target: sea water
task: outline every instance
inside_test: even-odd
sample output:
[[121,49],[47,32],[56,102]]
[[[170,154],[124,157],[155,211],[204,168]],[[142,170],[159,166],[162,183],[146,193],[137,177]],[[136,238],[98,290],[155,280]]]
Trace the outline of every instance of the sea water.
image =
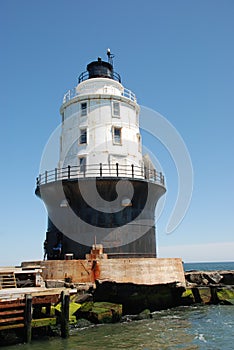
[[[179,307],[162,311],[154,312],[151,319],[113,324],[93,326],[82,329],[73,329],[69,338],[64,340],[60,338],[44,338],[40,340],[35,340],[30,344],[24,344],[1,348],[11,350],[39,350],[43,349],[54,350],[98,350],[119,349],[142,350],[171,349],[183,349],[190,350],[195,349],[234,350],[234,306],[224,305],[195,305],[186,307]],[[234,263],[205,263],[197,264],[185,264],[185,270],[192,270],[197,269],[208,270],[225,269],[234,270]]]
[[185,263],[184,265],[184,269],[185,271],[194,270],[205,271],[224,270],[234,270],[234,262],[203,262],[199,263]]

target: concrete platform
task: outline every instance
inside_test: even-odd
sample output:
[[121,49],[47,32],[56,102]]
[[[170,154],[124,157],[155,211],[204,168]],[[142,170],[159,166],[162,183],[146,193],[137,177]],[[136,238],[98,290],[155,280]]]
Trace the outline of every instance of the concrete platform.
[[[104,281],[105,280],[113,281],[117,283],[132,283],[142,285],[152,285],[174,283],[178,283],[179,286],[185,286],[185,279],[182,261],[180,258],[128,258],[126,259],[116,259],[74,260],[55,260],[41,261],[40,266],[42,270],[42,276],[44,280],[50,279],[59,280],[68,280],[73,283],[91,283],[97,280]],[[21,266],[33,265],[33,262],[23,262]],[[38,265],[38,261],[34,263]]]

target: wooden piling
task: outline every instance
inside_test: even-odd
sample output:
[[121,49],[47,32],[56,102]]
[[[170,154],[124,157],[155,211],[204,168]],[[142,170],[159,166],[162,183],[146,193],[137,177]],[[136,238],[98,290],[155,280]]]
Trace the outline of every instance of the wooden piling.
[[202,299],[200,295],[199,289],[197,288],[192,288],[192,292],[194,297],[195,303],[202,303]]
[[69,336],[69,308],[70,296],[68,292],[66,291],[62,291],[61,296],[61,337],[64,338],[68,338]]
[[24,340],[26,343],[30,343],[31,342],[32,334],[32,297],[30,294],[26,294],[25,297],[25,325]]
[[219,304],[220,301],[217,294],[217,287],[213,286],[211,286],[210,289],[211,296],[210,303],[213,304]]

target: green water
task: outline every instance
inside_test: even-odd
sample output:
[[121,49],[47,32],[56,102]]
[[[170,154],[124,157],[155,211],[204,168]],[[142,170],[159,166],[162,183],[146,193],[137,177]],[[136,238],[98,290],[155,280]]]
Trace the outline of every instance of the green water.
[[72,329],[70,338],[65,340],[58,337],[54,338],[46,338],[34,340],[31,344],[21,344],[8,347],[3,347],[0,349],[17,350],[39,350],[43,349],[54,350],[97,350],[120,349],[143,350],[170,349],[198,349],[229,350],[234,349],[234,306],[214,305],[212,306],[204,306],[182,307],[162,311],[154,313],[152,319],[114,324],[94,326],[84,329]]

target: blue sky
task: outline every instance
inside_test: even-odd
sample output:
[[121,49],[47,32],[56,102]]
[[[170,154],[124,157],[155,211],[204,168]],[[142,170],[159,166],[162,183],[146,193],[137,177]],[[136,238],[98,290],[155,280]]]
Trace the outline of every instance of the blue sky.
[[1,80],[0,84],[2,131],[1,136],[1,188],[0,265],[19,264],[22,260],[41,259],[43,242],[46,229],[46,213],[43,203],[34,195],[35,179],[38,174],[41,156],[47,140],[60,121],[59,110],[64,92],[76,85],[76,77],[86,69],[86,64],[100,56],[105,58],[106,47],[110,47],[115,56],[115,70],[121,74],[124,86],[135,92],[140,104],[158,111],[171,122],[184,139],[192,160],[194,171],[194,189],[191,205],[181,225],[171,235],[165,234],[165,227],[176,197],[177,185],[176,170],[170,157],[161,144],[144,134],[143,139],[147,147],[152,149],[159,159],[166,176],[168,189],[164,211],[158,222],[158,246],[159,256],[180,256],[186,261],[209,261],[234,260],[234,224],[233,220],[234,198],[234,164],[233,159],[234,139],[233,135],[234,123],[234,17],[234,4],[232,0],[217,1],[213,0],[166,0],[126,1],[110,2],[63,0],[49,1],[9,0],[0,2],[0,33],[1,53],[0,66]]

